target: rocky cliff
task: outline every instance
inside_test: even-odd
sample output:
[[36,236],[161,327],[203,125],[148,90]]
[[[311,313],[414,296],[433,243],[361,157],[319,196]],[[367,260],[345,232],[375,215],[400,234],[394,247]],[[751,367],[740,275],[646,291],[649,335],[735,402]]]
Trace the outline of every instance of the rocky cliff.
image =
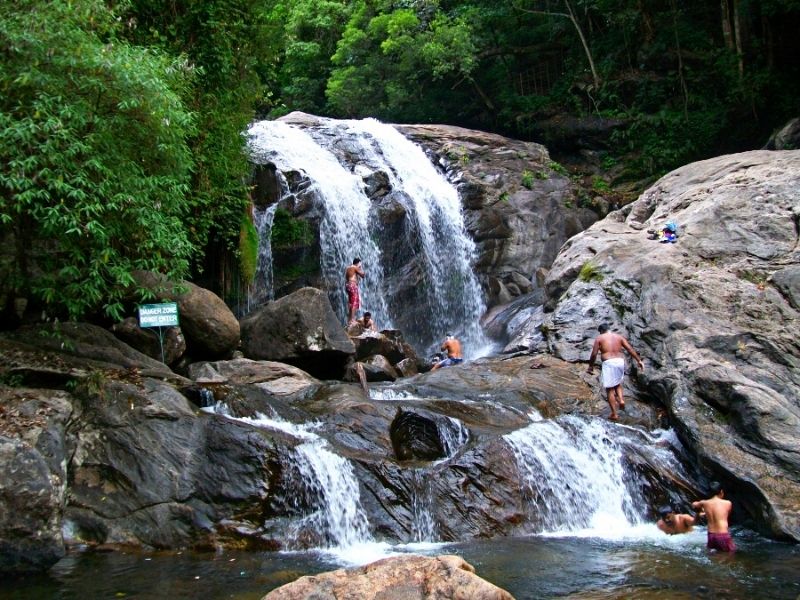
[[[598,323],[605,321],[629,338],[645,359],[646,370],[635,374],[637,389],[665,406],[681,437],[707,473],[722,480],[764,533],[800,541],[800,324],[800,151],[753,151],[689,164],[663,177],[635,201],[571,239],[560,251],[546,280],[547,312],[541,321],[530,320],[531,329],[543,332],[551,353],[569,361],[587,358]],[[659,230],[669,220],[679,224],[677,243],[662,243],[651,239],[648,230]]]

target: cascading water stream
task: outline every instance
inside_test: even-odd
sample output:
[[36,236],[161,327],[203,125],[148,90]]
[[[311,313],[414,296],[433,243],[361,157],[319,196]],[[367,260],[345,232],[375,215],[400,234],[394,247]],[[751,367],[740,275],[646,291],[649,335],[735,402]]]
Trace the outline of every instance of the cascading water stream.
[[[343,287],[343,271],[355,258],[361,258],[367,271],[367,277],[361,284],[362,304],[384,328],[390,328],[392,323],[385,301],[381,254],[370,233],[369,220],[369,201],[364,194],[362,180],[345,169],[330,151],[317,144],[309,134],[302,130],[279,121],[262,121],[252,125],[248,132],[251,151],[255,160],[272,163],[281,171],[299,170],[307,176],[313,185],[309,190],[324,204],[324,210],[320,233],[322,272],[329,290],[340,291]],[[262,245],[268,245],[269,240],[261,238]]]
[[638,514],[645,501],[630,491],[640,486],[625,485],[628,478],[623,465],[623,447],[618,438],[607,430],[608,425],[600,420],[566,416],[555,420],[538,420],[526,427],[503,436],[514,452],[520,474],[523,496],[535,511],[542,531],[572,531],[593,529],[600,537],[622,528],[629,528],[641,522]]
[[[426,351],[437,348],[446,333],[454,333],[463,341],[466,358],[473,358],[486,354],[490,348],[478,322],[485,310],[482,291],[472,268],[476,248],[466,231],[458,193],[433,166],[420,147],[408,140],[393,127],[371,119],[360,121],[341,121],[321,118],[315,127],[306,130],[278,121],[264,121],[253,124],[248,132],[253,161],[273,163],[280,172],[299,171],[311,181],[311,186],[324,215],[320,227],[321,267],[335,310],[344,318],[343,272],[356,256],[362,259],[367,275],[362,284],[362,310],[369,310],[381,328],[389,328],[401,320],[406,339]],[[375,213],[363,179],[353,173],[383,173],[388,178],[393,200],[401,204],[405,212],[405,237],[398,246],[381,238],[381,224]],[[413,301],[406,297],[399,298],[386,279],[404,277],[403,272],[387,271],[388,261],[375,240],[380,240],[390,248],[387,252],[404,254],[413,268]],[[261,243],[268,246],[269,239],[264,236]]]
[[424,263],[423,271],[426,306],[432,308],[423,315],[426,325],[436,332],[454,332],[463,340],[467,357],[484,354],[487,343],[479,324],[480,318],[486,309],[481,288],[472,270],[475,254],[475,246],[466,231],[458,192],[434,167],[421,148],[409,140],[393,127],[372,119],[343,121],[335,126],[346,128],[359,144],[361,160],[372,168],[388,174],[391,188],[405,192],[399,198],[410,217]]
[[[253,307],[273,299],[273,276],[271,243],[259,243],[256,275],[252,284],[249,296],[248,312]],[[276,203],[254,213],[254,224],[260,240],[270,239],[275,213],[278,205]]]
[[344,549],[375,542],[371,535],[366,514],[361,505],[358,481],[351,463],[330,450],[326,440],[312,432],[313,425],[300,425],[258,414],[254,417],[233,417],[225,404],[218,404],[203,410],[261,428],[277,430],[287,433],[301,440],[288,458],[287,472],[295,472],[297,476],[292,483],[293,489],[292,494],[301,499],[310,509],[292,523],[291,530],[286,533],[287,546],[291,547],[301,531],[312,531],[322,542],[322,547]]

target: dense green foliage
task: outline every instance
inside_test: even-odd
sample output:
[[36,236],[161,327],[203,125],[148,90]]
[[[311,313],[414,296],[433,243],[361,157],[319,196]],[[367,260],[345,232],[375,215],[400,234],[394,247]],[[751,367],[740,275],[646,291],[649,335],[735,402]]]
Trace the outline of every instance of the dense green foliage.
[[[692,160],[717,153],[761,146],[772,129],[800,112],[800,68],[797,33],[800,28],[799,0],[693,0],[522,0],[490,2],[483,0],[357,0],[353,2],[304,0],[272,16],[293,15],[286,23],[275,93],[279,102],[272,114],[296,109],[347,117],[372,116],[402,122],[445,122],[493,130],[523,138],[539,136],[538,122],[556,114],[609,117],[625,123],[608,145],[611,154],[636,156],[628,170],[638,176],[653,176]],[[303,11],[315,16],[304,21],[296,17]]]
[[123,32],[129,39],[141,45],[158,47],[175,55],[184,55],[201,73],[185,102],[197,117],[198,135],[189,140],[195,162],[192,190],[192,220],[191,233],[194,243],[202,248],[211,243],[222,243],[233,249],[238,239],[241,215],[247,201],[247,189],[250,167],[243,145],[242,133],[254,115],[255,107],[265,101],[267,92],[262,82],[263,75],[269,72],[276,51],[270,46],[272,36],[267,17],[272,3],[261,0],[188,0],[165,3],[155,0],[133,0],[120,14],[127,25]]
[[148,49],[134,47],[113,37],[113,21],[101,3],[86,1],[77,6],[56,0],[48,3],[16,1],[14,14],[4,5],[0,23],[0,43],[3,54],[0,72],[0,225],[6,231],[13,227],[16,244],[16,267],[6,275],[19,295],[31,294],[47,305],[75,317],[102,307],[111,315],[120,315],[122,291],[132,283],[131,270],[138,268],[161,270],[179,277],[187,272],[193,248],[183,224],[192,158],[185,141],[194,131],[192,117],[179,98],[190,83],[190,71],[182,61]]
[[[252,277],[255,243],[247,215],[250,173],[242,132],[256,114],[275,116],[297,110],[338,117],[372,117],[401,122],[439,122],[480,128],[552,144],[541,124],[554,117],[614,121],[614,134],[605,134],[602,167],[624,166],[629,177],[651,177],[687,162],[728,151],[760,147],[774,128],[800,113],[800,0],[197,0],[121,0],[20,0],[0,6],[0,240],[15,247],[0,259],[0,298],[29,297],[58,313],[76,317],[99,311],[118,317],[133,268],[153,269],[174,277],[203,275],[221,289]],[[272,243],[297,244],[311,235],[277,214]],[[523,185],[531,185],[538,173],[522,174]],[[596,191],[604,191],[605,179],[593,179]],[[238,264],[238,274],[223,272]]]

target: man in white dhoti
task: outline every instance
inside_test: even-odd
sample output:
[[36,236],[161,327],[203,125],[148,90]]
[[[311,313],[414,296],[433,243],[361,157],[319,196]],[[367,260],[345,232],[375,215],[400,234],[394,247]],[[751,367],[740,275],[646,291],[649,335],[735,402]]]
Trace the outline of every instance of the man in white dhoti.
[[601,324],[598,328],[600,335],[595,339],[588,366],[587,372],[592,373],[597,354],[600,353],[602,363],[601,382],[606,391],[608,403],[611,409],[610,420],[618,420],[617,409],[624,410],[625,406],[622,384],[625,372],[625,363],[622,350],[627,351],[635,360],[640,370],[645,369],[642,360],[626,339],[620,335],[609,331],[607,325]]

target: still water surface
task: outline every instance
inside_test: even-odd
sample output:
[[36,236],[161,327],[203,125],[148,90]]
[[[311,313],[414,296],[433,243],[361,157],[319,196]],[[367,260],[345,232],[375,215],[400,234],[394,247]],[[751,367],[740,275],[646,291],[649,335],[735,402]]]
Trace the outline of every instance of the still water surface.
[[333,553],[256,553],[226,552],[218,554],[176,553],[77,553],[64,558],[45,575],[0,583],[0,598],[17,599],[209,599],[257,600],[272,589],[304,575],[367,562],[393,553],[412,552],[428,555],[458,554],[474,566],[478,575],[511,592],[518,600],[556,598],[591,599],[779,599],[796,600],[800,595],[800,547],[765,540],[745,531],[734,532],[740,551],[733,556],[706,553],[704,529],[684,536],[664,536],[651,525],[641,527],[634,535],[622,535],[615,539],[575,535],[561,538],[557,535],[491,540],[466,543],[392,547],[377,544]]

